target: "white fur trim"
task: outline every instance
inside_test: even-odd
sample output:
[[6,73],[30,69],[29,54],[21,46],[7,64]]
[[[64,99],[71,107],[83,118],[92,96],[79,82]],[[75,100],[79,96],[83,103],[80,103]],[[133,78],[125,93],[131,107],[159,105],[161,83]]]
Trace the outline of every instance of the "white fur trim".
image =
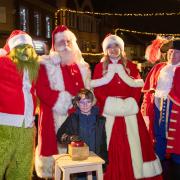
[[109,144],[111,136],[112,129],[114,124],[115,118],[114,116],[109,116],[105,114],[103,114],[106,118],[105,129],[106,129],[107,143],[107,148],[109,148]]
[[10,126],[21,127],[22,127],[23,122],[25,117],[24,115],[12,114],[8,113],[4,113],[0,112],[0,125]]
[[143,161],[140,138],[139,133],[137,120],[137,116],[135,115],[131,115],[133,116],[125,116],[125,120],[127,132],[128,141],[130,146],[131,157],[132,161],[133,169],[135,178],[138,179],[152,177],[156,176],[161,174],[162,172],[161,164],[158,158],[158,156],[155,160],[147,162],[143,162]]
[[57,114],[62,115],[66,115],[68,111],[68,110],[72,104],[72,97],[68,91],[61,91],[59,94],[59,96],[54,106],[53,107],[53,112],[54,110]]
[[103,77],[99,79],[91,80],[90,85],[91,88],[93,88],[108,84],[113,78],[114,77],[114,73],[110,72],[109,71],[106,75],[105,73],[105,77],[104,75]]
[[7,55],[7,51],[5,49],[1,48],[0,49],[0,56],[4,56]]
[[135,99],[131,97],[124,99],[122,99],[118,97],[108,97],[106,100],[104,108],[104,113],[111,116],[127,116],[137,114],[139,110],[139,108]]
[[[54,164],[55,162],[53,156],[43,156],[39,155],[39,149],[37,145],[35,153],[35,170],[38,177],[43,178],[53,178],[54,176]],[[66,148],[59,146],[58,148],[58,152],[62,154],[65,153],[67,153],[67,148]]]
[[[132,115],[130,116],[124,116],[126,125],[128,141],[129,143],[131,156],[133,169],[134,175],[136,179],[146,178],[149,177],[153,177],[161,174],[162,172],[162,170],[160,162],[158,158],[152,161],[148,162],[143,162],[142,152],[140,139],[137,121],[137,117],[136,115]],[[112,129],[114,124],[115,116],[107,116],[105,113],[104,115],[106,118],[106,125],[107,141],[107,145],[109,148],[109,142],[111,137]]]
[[97,87],[108,84],[112,79],[115,73],[118,73],[119,77],[128,85],[131,87],[143,87],[144,83],[143,79],[133,79],[128,75],[124,69],[124,67],[120,64],[109,64],[108,67],[108,73],[103,77],[99,79],[92,80],[90,84],[91,87]]
[[28,34],[20,34],[15,36],[11,38],[10,38],[8,42],[9,48],[11,50],[17,46],[23,44],[28,44],[32,46],[33,47],[34,47],[32,39]]
[[58,130],[65,121],[67,117],[67,115],[63,116],[58,114],[55,112],[53,112],[54,123],[56,135]]
[[99,79],[92,80],[90,83],[90,87],[97,87],[108,84],[112,79],[113,78],[115,73],[118,73],[119,77],[127,84],[131,87],[143,87],[144,83],[143,79],[133,79],[128,75],[124,69],[124,67],[120,64],[109,64],[108,67],[108,73],[103,77]]
[[127,84],[131,87],[143,87],[144,83],[143,79],[133,79],[128,75],[124,69],[124,68],[121,64],[117,64],[117,71],[120,78]]
[[133,169],[135,178],[138,179],[143,177],[143,161],[141,148],[141,144],[139,134],[138,128],[137,119],[136,115],[131,115],[133,116],[125,116],[125,120],[127,132],[128,141],[130,146],[131,157],[132,161]]
[[111,80],[111,79],[106,78],[108,77],[101,77],[103,78],[92,80],[90,82],[90,88],[94,88],[104,85],[108,84]]
[[[143,176],[143,164],[141,148],[139,134],[138,130],[137,123],[136,115],[131,116],[125,117],[125,121],[127,130],[128,140],[130,147],[132,161],[133,167],[133,171],[136,178],[142,178]],[[115,116],[108,116],[104,114],[104,115],[106,118],[106,125],[107,143],[108,148],[109,148],[109,144],[111,136],[112,130],[114,124]]]
[[53,62],[52,60],[51,62],[50,56],[46,55],[41,57],[41,64],[43,64],[45,66],[47,74],[51,89],[53,90],[57,90],[62,91],[65,89],[64,84],[63,76],[62,73],[61,69],[59,65],[55,65]]
[[109,64],[108,67],[108,71],[102,78],[91,80],[90,85],[91,88],[93,88],[108,84],[113,78],[116,70],[116,65],[114,64]]
[[81,63],[76,64],[78,65],[78,66],[83,80],[85,88],[88,88],[89,90],[89,84],[91,77],[91,72],[89,68],[89,65],[85,62]]
[[120,48],[123,52],[124,50],[124,41],[118,36],[114,35],[111,35],[107,36],[104,40],[102,44],[103,51],[105,54],[107,47],[108,49],[108,46],[112,44],[116,44],[119,45]]
[[37,145],[35,155],[35,168],[37,176],[41,178],[49,178],[53,177],[53,170],[54,160],[52,156],[40,156],[39,153],[39,149]]
[[160,161],[158,157],[156,155],[156,159],[154,161],[146,162],[143,163],[143,177],[147,178],[150,177],[156,176],[161,174],[162,173],[162,169]]

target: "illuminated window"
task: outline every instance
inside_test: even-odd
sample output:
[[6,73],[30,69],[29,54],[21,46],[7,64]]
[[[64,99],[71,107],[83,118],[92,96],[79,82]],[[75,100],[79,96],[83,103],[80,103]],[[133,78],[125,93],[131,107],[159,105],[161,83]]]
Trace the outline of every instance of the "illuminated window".
[[34,14],[34,33],[36,36],[40,36],[41,34],[41,16],[39,12],[37,11],[35,11]]
[[51,38],[52,22],[51,19],[49,16],[46,16],[46,38]]
[[45,41],[43,41],[33,40],[34,46],[37,54],[40,55],[46,54],[46,45]]
[[29,32],[29,13],[27,8],[23,6],[21,6],[20,9],[20,29],[24,31]]

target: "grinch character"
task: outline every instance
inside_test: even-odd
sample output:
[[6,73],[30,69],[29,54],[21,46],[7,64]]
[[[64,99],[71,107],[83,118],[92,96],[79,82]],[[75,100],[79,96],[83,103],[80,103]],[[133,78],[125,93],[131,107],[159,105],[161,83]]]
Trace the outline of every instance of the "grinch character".
[[52,177],[53,173],[52,171],[54,162],[52,156],[59,153],[65,153],[67,149],[65,149],[58,144],[56,136],[58,130],[65,120],[68,114],[76,109],[72,109],[72,99],[79,91],[81,89],[85,87],[86,82],[90,75],[89,67],[82,57],[81,53],[76,41],[76,37],[74,33],[69,30],[66,26],[60,25],[55,28],[52,34],[52,47],[50,55],[42,56],[42,57],[36,88],[37,86],[37,94],[40,100],[40,115],[38,133],[38,146],[36,150],[35,165],[36,171],[39,177]]
[[37,77],[38,71],[38,57],[34,49],[32,38],[26,33],[22,31],[18,30],[14,30],[10,36],[7,40],[6,44],[1,52],[6,52],[6,54],[0,56],[0,73],[1,71],[0,80],[0,179],[15,180],[27,180],[31,179],[33,164],[35,132],[34,125],[34,112],[36,104],[36,99],[34,82],[35,82]]
[[[172,161],[180,167],[180,139],[179,141],[180,133],[180,88],[179,84],[180,80],[180,39],[175,38],[175,39],[170,40],[163,44],[159,49],[163,52],[167,52],[167,61],[156,64],[148,74],[143,89],[144,94],[144,98],[141,110],[144,116],[149,123],[149,128],[152,133],[152,137],[154,141],[155,147],[156,152],[160,159],[163,160],[167,157],[171,157]],[[180,179],[180,173],[177,179]]]

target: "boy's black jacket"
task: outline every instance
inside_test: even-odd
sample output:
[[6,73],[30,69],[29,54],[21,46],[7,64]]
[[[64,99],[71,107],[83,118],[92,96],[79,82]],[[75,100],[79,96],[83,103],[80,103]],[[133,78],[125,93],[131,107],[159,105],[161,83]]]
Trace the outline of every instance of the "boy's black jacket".
[[[106,163],[107,165],[108,159],[107,146],[106,139],[105,122],[106,121],[105,117],[98,115],[96,117],[96,127],[95,134],[96,132],[95,141],[95,153],[103,159],[104,159]],[[57,138],[60,144],[67,144],[67,142],[64,142],[63,136],[79,135],[79,115],[76,113],[72,113],[66,120],[59,129],[57,133]]]

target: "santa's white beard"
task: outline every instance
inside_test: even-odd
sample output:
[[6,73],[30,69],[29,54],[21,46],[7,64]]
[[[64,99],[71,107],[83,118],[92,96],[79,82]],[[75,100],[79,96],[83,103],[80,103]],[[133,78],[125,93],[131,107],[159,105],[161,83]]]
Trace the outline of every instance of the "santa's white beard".
[[68,47],[67,47],[62,50],[58,50],[57,48],[57,52],[58,51],[61,58],[61,63],[65,65],[68,65],[74,63],[76,59],[76,51],[75,50]]

